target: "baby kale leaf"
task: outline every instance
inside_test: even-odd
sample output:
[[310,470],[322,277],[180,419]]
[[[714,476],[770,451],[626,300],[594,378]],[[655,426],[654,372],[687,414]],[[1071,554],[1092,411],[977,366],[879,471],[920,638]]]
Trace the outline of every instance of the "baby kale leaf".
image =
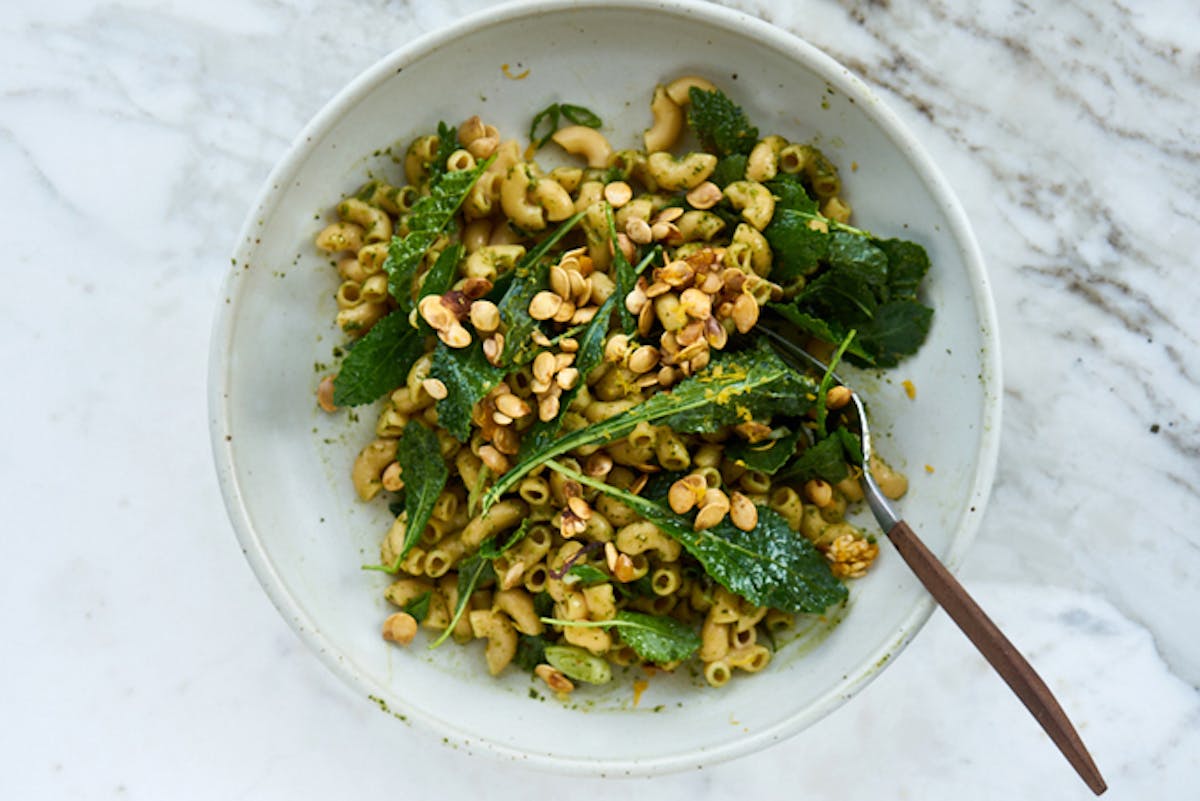
[[409,232],[405,237],[393,237],[383,267],[389,278],[389,292],[406,315],[414,308],[414,279],[423,256],[450,222],[479,176],[489,164],[490,160],[477,164],[474,168],[447,173],[431,185],[430,194],[419,199],[414,205],[408,220]]
[[404,383],[410,368],[423,352],[423,337],[408,324],[407,315],[400,311],[395,311],[380,320],[349,350],[334,381],[333,403],[338,406],[354,406],[370,403]]
[[439,341],[434,352],[431,370],[431,376],[442,381],[448,392],[447,396],[437,402],[438,423],[461,442],[466,442],[469,436],[473,407],[504,378],[504,370],[491,365],[483,354],[480,341],[476,338],[468,347],[459,349],[451,348]]
[[436,434],[429,428],[414,420],[410,420],[405,426],[397,448],[397,460],[400,465],[405,488],[405,508],[407,519],[404,542],[396,561],[397,568],[418,541],[431,516],[436,502],[445,487],[449,475]]
[[796,446],[803,433],[800,429],[790,432],[786,429],[780,429],[780,436],[753,444],[743,440],[736,440],[726,445],[725,457],[749,469],[772,475],[783,467],[795,453]]
[[619,630],[621,638],[628,645],[645,661],[658,664],[677,662],[687,659],[699,649],[702,640],[696,631],[681,621],[672,618],[622,610],[613,619],[600,621],[568,620],[553,618],[542,618],[543,623],[567,627],[588,628],[615,628]]
[[767,606],[795,613],[820,613],[848,597],[846,587],[831,573],[828,562],[811,542],[791,529],[785,519],[769,508],[759,507],[757,527],[747,532],[736,528],[727,520],[709,529],[696,531],[688,519],[676,514],[667,507],[591,478],[551,460],[546,465],[566,476],[618,499],[681,544],[716,582],[758,606]]

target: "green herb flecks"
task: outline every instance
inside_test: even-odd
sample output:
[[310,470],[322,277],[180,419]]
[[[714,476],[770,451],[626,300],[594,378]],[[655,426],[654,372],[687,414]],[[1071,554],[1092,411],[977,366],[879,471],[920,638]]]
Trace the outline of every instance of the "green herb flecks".
[[528,438],[524,441],[516,464],[496,482],[484,497],[483,509],[488,508],[532,469],[561,454],[585,445],[606,443],[627,435],[640,422],[668,426],[680,433],[710,433],[724,426],[782,414],[798,416],[809,410],[816,399],[816,382],[788,366],[770,348],[760,344],[755,350],[717,355],[706,369],[685,380],[668,392],[660,392],[625,413],[564,434],[553,442],[531,445]]
[[784,518],[769,508],[759,508],[757,525],[752,531],[742,531],[726,521],[706,530],[695,531],[690,522],[664,506],[579,473],[552,460],[545,462],[553,470],[621,501],[681,544],[716,582],[758,606],[766,606],[794,613],[820,613],[846,599],[847,589],[831,572],[828,562],[807,539],[793,531]]
[[693,86],[689,91],[690,101],[688,113],[688,122],[705,149],[722,157],[732,154],[749,154],[758,140],[758,129],[751,124],[744,111],[719,90],[707,91]]
[[347,353],[334,380],[333,403],[338,406],[356,406],[372,402],[404,383],[410,368],[423,352],[422,338],[408,323],[407,315],[399,311],[395,311],[377,322]]
[[622,640],[627,644],[645,661],[661,665],[686,660],[700,648],[701,638],[691,627],[673,618],[657,616],[622,610],[617,613],[614,619],[601,621],[575,621],[552,618],[542,618],[543,623],[567,627],[592,628],[617,628]]

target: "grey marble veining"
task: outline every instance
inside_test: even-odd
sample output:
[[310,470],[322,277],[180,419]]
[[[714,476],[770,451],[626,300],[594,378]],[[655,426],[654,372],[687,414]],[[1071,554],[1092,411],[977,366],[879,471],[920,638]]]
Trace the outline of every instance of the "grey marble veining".
[[[73,0],[11,3],[0,16],[0,164],[5,293],[0,294],[0,355],[10,387],[0,401],[7,422],[0,452],[6,510],[0,616],[8,640],[0,676],[0,798],[310,798],[439,789],[452,797],[585,794],[603,800],[648,790],[663,800],[792,793],[828,799],[1083,798],[1090,797],[1029,718],[940,612],[898,661],[854,701],[812,730],[758,755],[693,774],[618,783],[546,776],[452,751],[361,702],[310,657],[262,595],[238,551],[213,480],[205,427],[205,366],[212,313],[234,235],[268,170],[304,124],[343,84],[396,46],[490,4],[481,0],[447,2]],[[739,2],[725,2],[809,39],[876,87],[932,154],[967,209],[988,263],[1000,318],[1005,377],[1004,425],[997,486],[963,579],[1044,674],[1078,724],[1118,798],[1191,798],[1200,775],[1200,645],[1190,621],[1200,597],[1200,448],[1197,254],[1200,250],[1200,8],[1191,2],[933,3]]]

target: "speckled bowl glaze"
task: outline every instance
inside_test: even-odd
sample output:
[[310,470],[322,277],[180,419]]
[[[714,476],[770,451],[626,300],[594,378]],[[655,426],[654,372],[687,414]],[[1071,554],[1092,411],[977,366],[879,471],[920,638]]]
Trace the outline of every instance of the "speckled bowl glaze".
[[[632,674],[621,674],[608,686],[578,690],[569,703],[531,697],[543,688],[519,669],[488,677],[479,644],[427,650],[424,637],[405,650],[380,639],[387,576],[360,567],[377,560],[379,540],[391,520],[384,503],[358,504],[348,477],[349,462],[369,434],[375,413],[361,409],[361,421],[319,413],[312,398],[321,371],[342,337],[333,327],[335,275],[311,244],[337,199],[363,182],[370,170],[395,170],[383,148],[477,113],[509,135],[523,136],[533,112],[559,100],[595,109],[615,147],[639,146],[653,84],[690,72],[711,78],[743,106],[761,130],[820,145],[841,167],[856,223],[883,236],[901,236],[923,243],[934,262],[925,292],[937,315],[923,352],[887,374],[857,373],[854,382],[869,395],[881,450],[912,479],[901,513],[951,567],[960,562],[981,517],[997,457],[1001,387],[995,318],[984,267],[963,211],[929,156],[871,90],[840,65],[802,40],[745,15],[703,3],[623,1],[602,3],[538,2],[495,8],[395,51],[353,81],[322,110],[287,150],[248,216],[220,302],[211,351],[210,402],[212,442],[225,501],[244,552],[275,605],[312,651],[369,703],[457,747],[575,774],[651,774],[706,765],[763,748],[813,724],[855,694],[900,652],[933,611],[930,598],[887,544],[870,576],[854,583],[845,619],[835,628],[817,621],[781,648],[766,671],[712,690],[684,670],[655,677],[635,707]],[[911,400],[900,385],[906,379],[918,389]]]

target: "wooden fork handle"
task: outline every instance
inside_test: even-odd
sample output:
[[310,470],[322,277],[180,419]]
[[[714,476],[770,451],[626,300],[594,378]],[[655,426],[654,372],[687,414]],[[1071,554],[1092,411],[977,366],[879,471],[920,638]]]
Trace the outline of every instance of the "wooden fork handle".
[[939,604],[966,635],[1024,704],[1088,786],[1097,795],[1104,793],[1107,785],[1074,727],[1048,687],[1027,661],[940,561],[932,553],[902,519],[886,533],[902,557]]

